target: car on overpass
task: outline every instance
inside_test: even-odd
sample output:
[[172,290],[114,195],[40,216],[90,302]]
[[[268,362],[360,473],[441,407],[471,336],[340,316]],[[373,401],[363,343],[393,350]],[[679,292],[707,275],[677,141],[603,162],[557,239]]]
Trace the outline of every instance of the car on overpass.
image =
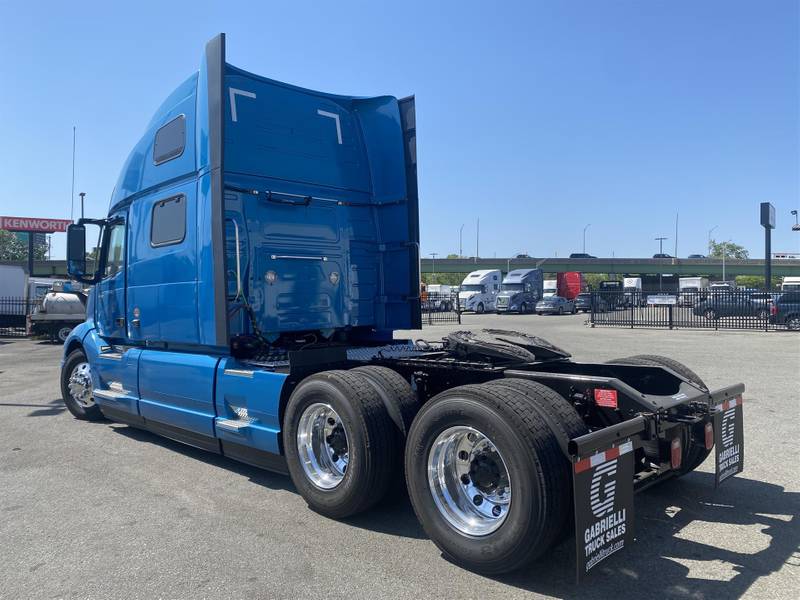
[[585,253],[573,253],[569,255],[570,260],[571,259],[594,259],[598,257]]

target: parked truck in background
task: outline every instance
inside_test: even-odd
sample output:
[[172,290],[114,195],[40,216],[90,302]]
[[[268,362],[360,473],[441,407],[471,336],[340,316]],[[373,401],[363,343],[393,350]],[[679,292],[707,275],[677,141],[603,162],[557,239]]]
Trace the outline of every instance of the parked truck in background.
[[697,302],[706,298],[709,287],[709,281],[707,277],[681,277],[678,282],[679,292],[677,302],[679,306],[692,306]]
[[587,291],[587,287],[585,279],[582,273],[578,272],[563,272],[557,274],[557,287],[558,295],[570,300],[574,300],[579,293]]
[[57,282],[52,287],[36,304],[28,317],[28,330],[33,335],[47,335],[52,342],[59,341],[63,343],[67,338],[73,328],[86,320],[86,310],[87,294],[79,286],[75,286],[70,282]]
[[800,291],[800,277],[794,276],[784,276],[782,282],[781,287],[781,291],[785,292],[792,291]]
[[558,284],[557,279],[545,279],[543,282],[543,297],[553,296],[558,294]]
[[465,277],[459,289],[458,297],[460,310],[474,312],[480,314],[489,311],[494,311],[496,297],[499,291],[501,280],[501,272],[497,270],[478,270],[470,273]]
[[456,298],[452,289],[452,286],[444,284],[428,284],[426,290],[427,296],[423,301],[423,309],[432,312],[437,312],[451,311],[455,308]]
[[522,314],[535,311],[536,303],[543,298],[543,273],[541,269],[519,269],[510,271],[503,279],[500,290],[496,298],[496,310],[498,314],[506,312],[518,312]]
[[0,327],[22,328],[26,326],[26,320],[54,284],[70,283],[63,279],[54,279],[39,277],[29,277],[21,266],[11,265],[0,265]]
[[[494,575],[528,566],[574,528],[580,574],[633,543],[633,492],[693,471],[710,455],[719,431],[717,481],[742,470],[741,383],[711,391],[693,371],[671,359],[638,355],[604,363],[572,362],[569,353],[540,338],[505,330],[458,331],[437,342],[394,339],[395,330],[420,329],[419,242],[414,99],[351,97],[312,91],[254,75],[226,63],[224,34],[208,43],[199,71],[188,78],[164,101],[125,163],[104,219],[82,219],[68,230],[67,263],[71,277],[93,287],[87,303],[87,318],[67,336],[61,371],[61,396],[76,419],[119,421],[256,466],[290,474],[296,490],[319,514],[343,519],[370,509],[405,481],[413,509],[428,536],[451,561],[473,570]],[[99,265],[87,266],[87,229],[100,229]],[[497,271],[478,276],[485,286],[500,285]],[[252,519],[273,518],[267,507]]]
[[646,298],[643,293],[642,281],[642,277],[627,277],[623,279],[623,290],[624,304],[626,307],[637,306],[642,306],[646,305]]

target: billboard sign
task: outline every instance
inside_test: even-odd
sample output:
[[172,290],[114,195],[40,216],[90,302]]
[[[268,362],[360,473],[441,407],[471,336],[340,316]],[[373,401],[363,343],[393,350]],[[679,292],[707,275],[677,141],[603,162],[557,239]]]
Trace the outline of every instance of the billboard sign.
[[71,220],[41,218],[36,218],[5,216],[0,216],[0,229],[12,231],[19,231],[41,233],[49,233],[66,232],[68,225],[72,224]]

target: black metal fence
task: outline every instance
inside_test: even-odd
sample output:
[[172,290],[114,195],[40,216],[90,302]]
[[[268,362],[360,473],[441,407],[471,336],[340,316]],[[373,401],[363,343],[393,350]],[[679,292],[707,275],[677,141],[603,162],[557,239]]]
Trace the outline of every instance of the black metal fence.
[[444,294],[433,292],[424,292],[421,301],[422,321],[423,325],[428,325],[452,323],[461,323],[461,313],[457,294]]
[[32,311],[37,302],[27,300],[20,297],[0,297],[0,337],[23,337],[27,335],[27,317]]
[[608,292],[599,291],[591,293],[591,324],[598,326],[661,328],[686,328],[760,330],[764,331],[796,328],[786,305],[781,304],[781,293],[760,291],[729,289],[710,289],[670,293],[626,292],[622,291]]

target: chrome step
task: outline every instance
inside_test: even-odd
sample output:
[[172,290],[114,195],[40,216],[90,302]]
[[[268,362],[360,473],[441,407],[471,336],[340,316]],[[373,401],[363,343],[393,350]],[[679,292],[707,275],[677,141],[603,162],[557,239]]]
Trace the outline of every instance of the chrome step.
[[126,399],[129,397],[125,391],[121,391],[96,389],[93,392],[94,399],[95,398],[111,401],[116,401],[122,399]]
[[216,426],[220,429],[234,433],[239,433],[249,427],[251,423],[249,420],[233,419],[222,419],[218,418],[216,421]]

